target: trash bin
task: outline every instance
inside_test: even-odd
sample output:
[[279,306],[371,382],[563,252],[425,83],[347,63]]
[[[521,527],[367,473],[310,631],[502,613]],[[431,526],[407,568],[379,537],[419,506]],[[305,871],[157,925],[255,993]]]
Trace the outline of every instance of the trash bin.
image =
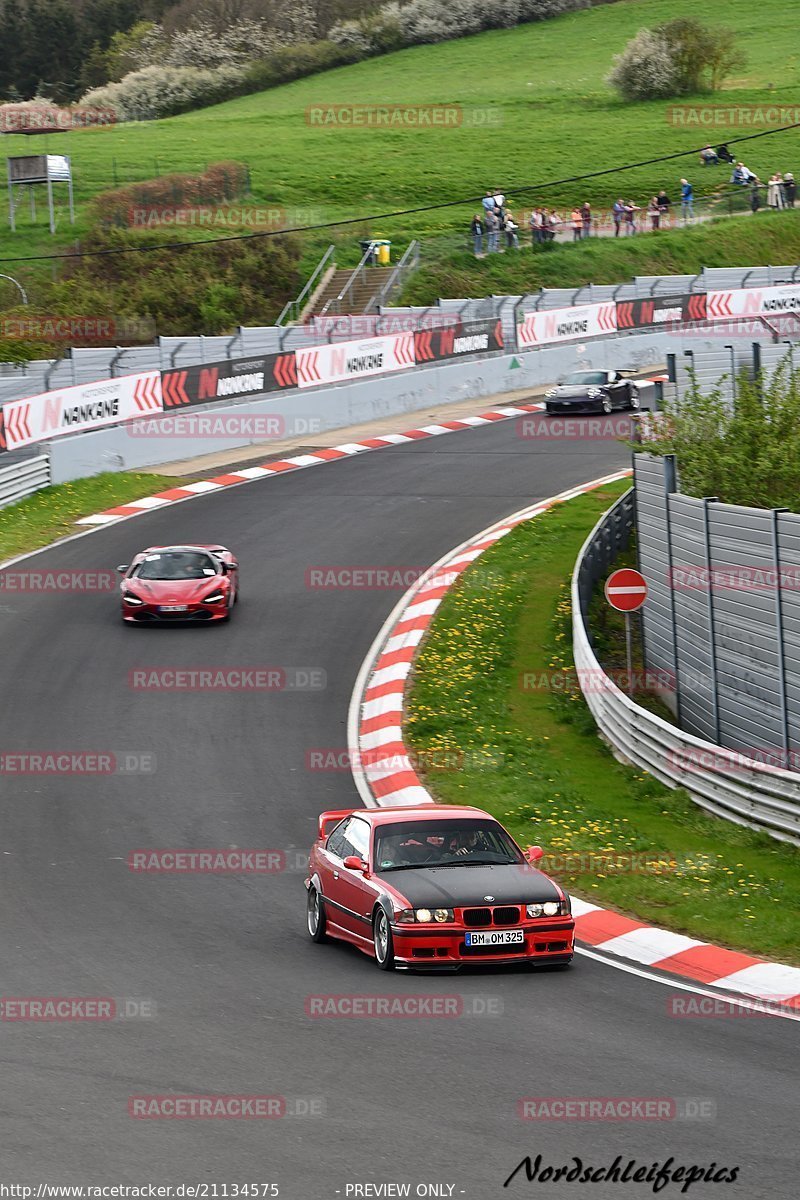
[[374,266],[376,262],[376,243],[371,239],[366,239],[359,242],[365,265]]
[[373,244],[376,250],[376,256],[378,264],[382,266],[389,265],[390,261],[390,257],[391,241],[383,239],[377,239]]

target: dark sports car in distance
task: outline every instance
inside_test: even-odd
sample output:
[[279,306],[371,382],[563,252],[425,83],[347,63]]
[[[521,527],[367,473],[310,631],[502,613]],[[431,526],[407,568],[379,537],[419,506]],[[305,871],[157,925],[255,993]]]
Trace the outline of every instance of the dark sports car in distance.
[[228,621],[238,597],[238,564],[232,553],[221,545],[152,546],[138,554],[130,565],[122,564],[116,569],[124,575],[120,587],[121,616],[125,622],[135,623],[196,622]]
[[547,391],[545,395],[545,407],[548,414],[567,414],[593,412],[609,413],[617,409],[627,409],[638,410],[640,406],[640,395],[637,383],[619,371],[589,370],[571,373],[557,386]]
[[535,865],[543,853],[539,846],[522,850],[498,821],[478,808],[431,804],[423,807],[343,810],[321,813],[306,880],[308,933],[315,943],[334,938],[349,942],[376,961],[379,968],[454,970],[466,964],[524,964],[566,966],[572,960],[575,925],[568,895]]

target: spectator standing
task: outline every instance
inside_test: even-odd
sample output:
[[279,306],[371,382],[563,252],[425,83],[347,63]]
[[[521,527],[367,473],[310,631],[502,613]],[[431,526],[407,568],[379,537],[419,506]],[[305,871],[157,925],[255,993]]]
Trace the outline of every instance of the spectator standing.
[[581,210],[578,208],[573,208],[571,215],[571,223],[573,235],[573,242],[581,240],[583,235],[583,219]]
[[588,238],[591,233],[592,216],[590,202],[584,202],[580,209],[582,222],[582,234],[584,238]]
[[541,244],[543,240],[542,221],[542,213],[540,208],[535,208],[531,211],[528,224],[531,234],[531,243],[532,247]]
[[618,198],[612,207],[612,217],[615,231],[614,236],[619,238],[621,225],[625,212],[625,206],[622,199]]
[[796,184],[792,172],[787,172],[784,177],[784,194],[787,208],[794,208],[796,199]]
[[548,219],[549,235],[550,242],[552,242],[556,239],[557,231],[563,226],[564,221],[557,210],[552,210],[549,215]]
[[476,257],[482,255],[483,247],[483,243],[484,225],[480,213],[476,213],[473,218],[470,229],[471,235],[473,239],[474,253]]
[[509,249],[519,249],[518,225],[514,220],[511,211],[506,211],[504,223],[504,229],[506,236],[506,244]]
[[689,219],[694,219],[693,204],[693,187],[684,177],[681,181],[681,213],[684,223]]
[[669,227],[669,219],[671,203],[664,189],[662,188],[657,198],[660,215],[660,227],[666,228]]
[[482,205],[485,211],[494,210],[496,208],[494,197],[491,191],[487,191],[482,201]]
[[499,226],[499,220],[495,208],[486,211],[485,224],[487,239],[487,253],[497,252],[498,248]]
[[757,212],[760,208],[761,204],[758,181],[754,181],[751,185],[750,196],[750,208],[753,213]]
[[776,173],[770,178],[767,189],[767,201],[768,207],[776,210],[784,207],[781,183],[781,177]]
[[647,211],[650,222],[651,230],[658,230],[660,225],[661,212],[658,197],[654,196],[650,200]]
[[499,189],[495,189],[493,197],[499,221],[502,227],[505,220],[505,196]]
[[640,211],[639,207],[630,199],[625,203],[625,207],[624,215],[625,219],[626,235],[633,235],[636,231],[636,213]]

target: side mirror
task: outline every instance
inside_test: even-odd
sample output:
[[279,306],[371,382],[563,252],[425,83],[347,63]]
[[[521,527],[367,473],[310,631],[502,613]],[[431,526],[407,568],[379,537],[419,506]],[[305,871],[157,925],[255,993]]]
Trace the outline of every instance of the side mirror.
[[525,852],[525,856],[528,862],[532,864],[540,860],[543,856],[544,852],[541,846],[536,845],[534,846],[528,846]]
[[129,564],[121,564],[116,567],[116,571],[121,574],[125,574],[129,569]]
[[237,564],[232,562],[227,564],[227,562],[224,564],[228,572],[234,572],[237,568]]
[[343,859],[343,866],[349,869],[366,873],[369,865],[358,856],[354,855],[349,855]]

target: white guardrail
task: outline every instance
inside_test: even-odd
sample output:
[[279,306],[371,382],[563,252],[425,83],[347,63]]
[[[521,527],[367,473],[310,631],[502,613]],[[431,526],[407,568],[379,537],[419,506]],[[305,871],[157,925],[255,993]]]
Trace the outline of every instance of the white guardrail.
[[39,455],[32,458],[28,458],[8,466],[0,468],[0,508],[16,502],[49,485],[50,481],[50,464],[48,455]]
[[600,731],[618,760],[643,768],[667,786],[684,788],[696,804],[719,817],[766,832],[775,838],[800,845],[800,774],[749,759],[737,752],[691,736],[633,702],[606,675],[595,654],[588,635],[581,598],[581,577],[599,548],[609,546],[608,531],[614,519],[613,512],[631,498],[628,492],[601,518],[584,543],[575,566],[571,591],[574,659],[577,675],[586,701]]

